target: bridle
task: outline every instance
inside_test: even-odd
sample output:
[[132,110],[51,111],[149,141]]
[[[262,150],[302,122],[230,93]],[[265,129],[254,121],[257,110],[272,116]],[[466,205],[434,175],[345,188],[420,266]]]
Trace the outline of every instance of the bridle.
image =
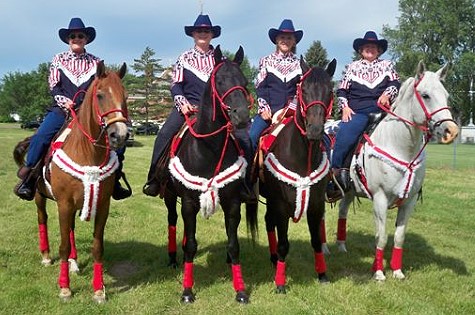
[[[317,105],[323,107],[326,114],[325,116],[325,120],[330,117],[333,105],[333,93],[331,92],[330,100],[329,104],[327,104],[321,100],[314,100],[309,103],[306,103],[303,97],[303,91],[302,87],[303,83],[307,77],[312,73],[312,67],[302,75],[300,81],[297,85],[297,90],[296,92],[298,101],[300,106],[299,107],[301,116],[305,119],[308,111],[310,107]],[[308,135],[304,127],[300,126],[297,120],[297,115],[294,115],[294,122],[303,136]]]

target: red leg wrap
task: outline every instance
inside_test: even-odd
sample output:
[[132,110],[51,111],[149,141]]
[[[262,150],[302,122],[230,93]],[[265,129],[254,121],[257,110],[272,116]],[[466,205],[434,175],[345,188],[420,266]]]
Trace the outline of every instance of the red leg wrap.
[[103,264],[101,263],[94,263],[93,266],[93,279],[92,283],[94,291],[101,290],[102,290],[104,286],[103,275]]
[[326,266],[324,255],[321,251],[320,253],[315,252],[314,254],[315,260],[315,270],[318,274],[325,273],[327,269]]
[[377,248],[376,249],[375,259],[372,268],[373,271],[383,270],[384,268],[383,263],[384,253],[383,249]]
[[337,235],[337,241],[346,241],[346,236],[347,238],[346,231],[346,219],[340,218],[339,220],[338,218]]
[[58,280],[58,285],[59,283],[60,288],[68,288],[70,287],[69,270],[69,262],[67,261],[62,261],[60,264],[60,272]]
[[40,224],[38,225],[39,231],[39,248],[41,252],[49,252],[49,245],[48,234],[47,225],[45,224]]
[[235,291],[244,291],[245,289],[245,285],[243,279],[241,270],[241,266],[238,264],[234,265],[232,265],[233,285]]
[[176,226],[168,226],[168,252],[171,253],[175,253],[177,252],[176,233]]
[[271,232],[267,232],[269,246],[269,250],[271,255],[276,254],[277,254],[277,241],[275,231],[269,231]]
[[392,256],[390,264],[391,269],[394,270],[402,269],[402,261],[403,249],[401,248],[394,247],[392,251]]
[[326,234],[325,221],[323,218],[321,221],[320,229],[320,233],[321,241],[322,244],[327,242],[326,238]]
[[183,286],[186,290],[187,288],[191,289],[192,288],[194,284],[193,273],[193,263],[187,262],[185,262],[184,265],[183,285]]
[[286,263],[281,261],[277,261],[277,264],[275,276],[275,282],[276,286],[284,286],[286,282]]
[[77,260],[77,251],[75,243],[75,235],[73,230],[71,230],[70,233],[70,241],[71,249],[69,257],[71,259]]

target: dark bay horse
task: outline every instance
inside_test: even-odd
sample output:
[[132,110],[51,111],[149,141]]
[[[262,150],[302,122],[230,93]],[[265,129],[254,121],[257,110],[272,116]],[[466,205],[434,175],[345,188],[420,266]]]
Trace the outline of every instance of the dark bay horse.
[[[99,62],[95,78],[85,95],[84,100],[77,113],[71,111],[72,119],[68,127],[53,144],[52,158],[45,166],[44,171],[38,182],[35,200],[37,208],[41,248],[44,260],[50,261],[48,240],[46,202],[48,198],[54,200],[58,208],[61,242],[59,247],[60,265],[59,283],[61,299],[68,300],[71,296],[68,259],[74,248],[74,239],[73,234],[76,214],[79,209],[81,219],[87,221],[94,218],[94,225],[92,254],[94,262],[93,267],[93,299],[100,304],[106,300],[103,277],[103,242],[104,230],[109,213],[110,201],[114,185],[115,176],[114,172],[118,166],[118,159],[114,149],[124,146],[128,131],[126,124],[127,118],[126,93],[121,80],[125,74],[126,68],[125,62],[118,72],[106,72],[104,62]],[[23,163],[29,141],[21,141],[14,150],[14,159],[20,167]]]
[[[261,194],[266,198],[267,208],[265,216],[266,229],[268,235],[271,260],[276,267],[275,280],[277,293],[286,293],[286,265],[285,260],[289,250],[288,229],[289,219],[298,222],[302,216],[306,215],[315,259],[315,268],[320,282],[328,282],[324,257],[322,251],[320,235],[320,223],[325,211],[325,192],[329,167],[329,161],[322,142],[323,138],[324,124],[332,109],[333,97],[333,86],[332,79],[336,66],[336,59],[332,60],[326,69],[318,68],[309,68],[301,57],[301,66],[303,74],[297,88],[298,105],[294,115],[287,118],[288,122],[283,126],[278,124],[276,128],[282,128],[264,154],[264,177],[261,183]],[[247,208],[254,205],[246,204]],[[267,135],[272,136],[273,132]],[[278,242],[276,237],[277,230]]]
[[[240,192],[247,164],[242,151],[232,134],[235,129],[247,128],[248,124],[252,99],[246,88],[248,83],[240,68],[244,55],[242,47],[236,53],[233,61],[224,58],[218,45],[214,51],[215,67],[207,83],[201,104],[194,121],[187,117],[188,130],[182,137],[176,138],[172,144],[168,188],[164,195],[165,202],[169,213],[169,251],[175,251],[175,257],[171,258],[172,264],[176,264],[176,227],[177,215],[176,208],[177,196],[181,197],[181,212],[184,223],[184,239],[182,245],[184,253],[184,268],[182,302],[191,303],[195,300],[193,289],[193,262],[198,246],[195,236],[197,225],[196,218],[199,211],[206,218],[214,213],[219,204],[224,212],[226,232],[228,237],[227,252],[228,261],[231,265],[236,300],[241,303],[247,303],[249,299],[242,276],[239,257],[240,251],[237,233],[241,219],[240,204]],[[246,214],[249,229],[254,239],[257,229],[257,211]]]

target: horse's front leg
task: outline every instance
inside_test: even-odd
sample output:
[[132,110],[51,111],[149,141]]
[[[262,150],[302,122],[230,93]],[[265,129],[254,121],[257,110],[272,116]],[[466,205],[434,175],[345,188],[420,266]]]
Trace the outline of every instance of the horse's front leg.
[[240,203],[239,199],[233,198],[240,195],[236,193],[230,201],[224,202],[224,197],[221,204],[224,212],[226,232],[228,238],[227,253],[231,263],[233,282],[233,286],[236,293],[236,301],[243,304],[249,303],[249,297],[245,290],[245,284],[242,275],[240,260],[240,247],[238,239],[238,228],[241,220]]
[[319,203],[308,208],[307,215],[307,221],[310,234],[311,238],[311,244],[314,251],[315,265],[315,270],[318,276],[319,283],[327,283],[330,281],[326,275],[326,265],[324,255],[322,248],[321,229],[321,224],[325,208],[324,200],[322,199]]
[[267,206],[267,207],[265,215],[265,221],[268,240],[270,259],[270,260],[275,267],[277,264],[278,257],[277,252],[277,243],[276,230],[276,226],[273,215],[272,214],[270,210],[269,212],[270,206]]
[[386,195],[382,192],[377,192],[379,193],[374,194],[373,201],[373,208],[375,227],[375,233],[376,247],[375,258],[373,264],[372,269],[374,273],[374,279],[378,281],[382,281],[386,280],[384,273],[384,251],[387,241],[386,225],[388,204]]
[[73,206],[71,204],[63,202],[62,203],[58,201],[58,211],[60,231],[60,244],[59,248],[60,266],[60,271],[59,275],[58,282],[60,289],[59,296],[61,300],[66,301],[71,298],[70,280],[69,273],[69,264],[68,260],[70,253],[71,249],[70,238],[70,232],[75,212],[70,210]]
[[194,200],[190,198],[182,197],[182,205],[181,212],[184,224],[184,239],[183,243],[184,259],[183,286],[183,291],[181,299],[183,303],[192,303],[196,300],[193,291],[194,280],[193,267],[194,266],[193,261],[197,251],[198,245],[196,238],[196,217],[199,210],[199,205],[198,200]]
[[164,199],[168,212],[168,217],[167,215],[168,223],[168,253],[169,259],[168,266],[173,268],[177,268],[178,264],[177,259],[177,251],[176,232],[178,216],[176,207],[177,201],[177,196],[173,193],[167,189],[165,193]]
[[42,258],[41,264],[45,266],[49,266],[53,263],[50,255],[50,248],[49,244],[47,223],[48,219],[48,215],[46,209],[46,198],[45,198],[39,194],[35,194],[35,202],[37,209],[38,228],[39,246],[40,251]]
[[405,235],[408,221],[412,213],[414,208],[417,201],[417,197],[413,197],[411,200],[407,200],[404,204],[399,207],[398,210],[396,222],[396,229],[394,235],[394,245],[391,258],[390,266],[393,272],[393,277],[401,280],[406,277],[402,271],[402,265],[403,247],[405,239]]
[[275,277],[276,293],[286,294],[286,264],[285,260],[287,255],[289,251],[290,246],[288,238],[288,233],[289,215],[287,211],[286,204],[283,200],[279,201],[267,199],[268,207],[270,206],[267,211],[272,211],[273,220],[276,224],[278,240],[277,243],[277,251],[278,259],[276,265]]
[[92,282],[94,294],[93,296],[93,300],[98,303],[104,303],[106,300],[105,285],[104,287],[103,273],[104,231],[107,220],[109,213],[110,199],[106,199],[108,200],[103,200],[103,204],[99,207],[96,212],[96,216],[94,222],[94,228],[92,250],[92,254],[94,262],[93,265],[93,278]]

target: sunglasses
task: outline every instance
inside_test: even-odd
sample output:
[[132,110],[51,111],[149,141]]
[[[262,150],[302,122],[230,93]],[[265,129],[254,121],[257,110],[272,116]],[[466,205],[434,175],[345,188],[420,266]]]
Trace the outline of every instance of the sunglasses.
[[197,29],[196,32],[199,33],[211,33],[211,31],[212,30],[208,29],[202,28],[204,29]]
[[85,39],[86,37],[86,35],[81,33],[72,33],[67,37],[70,39],[74,40],[76,38],[81,39]]

